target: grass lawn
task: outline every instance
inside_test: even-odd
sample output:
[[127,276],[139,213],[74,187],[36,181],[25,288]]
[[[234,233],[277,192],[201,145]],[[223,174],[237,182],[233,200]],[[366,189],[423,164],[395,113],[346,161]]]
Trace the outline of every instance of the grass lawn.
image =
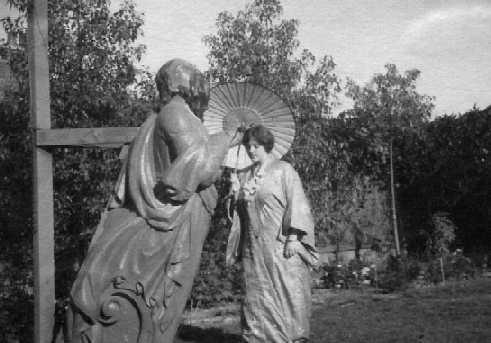
[[[403,292],[391,294],[377,294],[371,290],[351,290],[345,291],[315,290],[313,299],[314,305],[311,323],[312,327],[311,343],[320,343],[341,342],[346,343],[365,342],[408,342],[449,343],[464,342],[468,343],[491,342],[491,279],[474,280],[448,283],[442,286],[418,289],[411,289]],[[222,322],[197,326],[182,326],[181,337],[175,342],[226,343],[238,342],[240,330],[237,317],[228,315]]]
[[315,303],[312,324],[312,343],[343,342],[347,343],[364,342],[426,342],[430,343],[473,342],[491,342],[491,279],[475,280],[449,283],[444,286],[410,290],[396,294],[378,295],[373,293],[345,292],[324,297],[320,296],[318,291],[314,297]]

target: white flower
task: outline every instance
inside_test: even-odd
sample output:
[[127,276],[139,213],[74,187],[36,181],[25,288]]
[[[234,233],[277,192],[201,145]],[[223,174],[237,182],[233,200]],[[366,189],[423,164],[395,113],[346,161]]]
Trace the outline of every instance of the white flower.
[[256,171],[258,172],[255,172],[253,177],[246,182],[242,187],[242,190],[244,194],[244,198],[249,201],[252,200],[253,197],[257,190],[260,186],[261,185],[263,180],[264,172],[260,171]]

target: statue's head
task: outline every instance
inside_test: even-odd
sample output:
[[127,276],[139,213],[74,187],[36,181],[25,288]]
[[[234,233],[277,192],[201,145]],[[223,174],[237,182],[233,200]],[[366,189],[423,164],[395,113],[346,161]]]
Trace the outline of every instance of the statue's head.
[[209,94],[209,85],[203,74],[192,64],[181,59],[172,59],[162,66],[156,75],[155,79],[161,104],[166,104],[174,96],[178,95],[182,97],[190,107],[194,114],[201,118],[208,106]]

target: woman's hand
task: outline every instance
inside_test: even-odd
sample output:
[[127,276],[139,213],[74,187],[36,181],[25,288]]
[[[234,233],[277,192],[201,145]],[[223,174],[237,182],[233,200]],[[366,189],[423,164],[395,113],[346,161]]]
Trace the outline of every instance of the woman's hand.
[[232,192],[235,194],[239,192],[241,185],[238,176],[236,172],[232,172],[230,175],[231,191]]
[[296,240],[287,240],[285,244],[284,251],[284,255],[287,259],[291,257],[300,252],[300,250],[302,247],[300,241]]

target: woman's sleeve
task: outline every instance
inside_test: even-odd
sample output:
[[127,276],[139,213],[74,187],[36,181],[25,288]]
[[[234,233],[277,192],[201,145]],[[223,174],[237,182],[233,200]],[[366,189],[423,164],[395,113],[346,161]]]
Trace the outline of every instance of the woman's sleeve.
[[306,196],[299,176],[292,166],[288,164],[284,171],[284,184],[287,208],[285,214],[283,226],[284,228],[284,234],[288,234],[288,230],[291,228],[300,231],[302,234],[300,238],[304,245],[308,245],[310,249],[315,250],[314,229],[314,221],[311,212],[309,202]]

